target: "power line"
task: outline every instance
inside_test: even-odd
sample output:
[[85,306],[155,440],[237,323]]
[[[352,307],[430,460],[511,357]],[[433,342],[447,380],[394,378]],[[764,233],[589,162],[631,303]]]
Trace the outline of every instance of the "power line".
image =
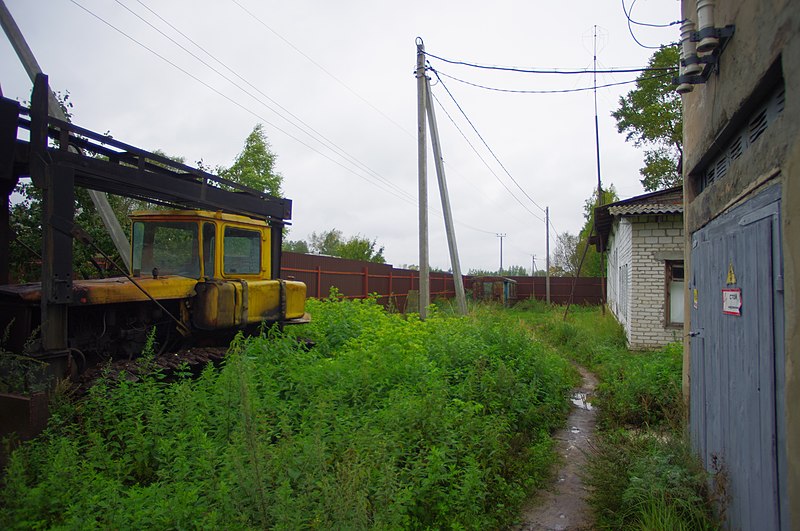
[[530,201],[541,210],[543,213],[545,209],[540,206],[521,186],[502,163],[472,122],[466,114],[462,107],[456,100],[451,92],[435,70],[431,68],[439,81],[454,103],[487,149],[506,174]]
[[[630,24],[647,27],[660,28],[664,28],[669,27],[683,23],[685,19],[679,20],[664,24],[659,24],[645,23],[633,20],[630,16],[630,11],[626,10],[625,1],[621,0],[623,11],[626,17]],[[633,3],[631,6],[631,10],[632,12]]]
[[167,63],[241,109],[257,118],[268,125],[281,132],[289,137],[344,169],[346,171],[398,198],[412,204],[416,204],[413,200],[400,196],[391,189],[385,188],[376,182],[356,172],[335,159],[324,153],[292,134],[268,120],[264,117],[235,100],[175,63],[165,57],[112,24],[79,3],[75,0],[69,1],[106,25]]
[[327,75],[378,113],[402,131],[414,139],[415,135],[409,131],[381,110],[324,67],[267,24],[252,12],[245,7],[237,0],[230,0],[235,4],[252,18],[313,64]]
[[[642,44],[637,38],[634,33],[632,26],[634,22],[630,15],[637,0],[633,0],[629,9],[627,11],[626,9],[624,0],[621,0],[622,4],[623,11],[625,14],[630,35],[637,45],[645,49],[659,49],[663,46],[650,46]],[[646,25],[644,24],[638,24],[641,25]],[[673,24],[667,26],[675,25]]]
[[[639,82],[637,81],[669,77],[673,77],[672,73],[657,75],[620,82],[610,83],[602,85],[576,88],[572,89],[544,90],[526,90],[506,89],[487,86],[475,83],[438,71],[438,73],[445,77],[464,84],[478,88],[491,91],[507,93],[528,94],[549,94],[572,93],[590,91],[596,89],[605,88],[624,85]],[[674,71],[678,67],[671,69]]]
[[478,151],[466,135],[461,129],[446,109],[439,100],[435,93],[431,92],[431,94],[436,102],[454,126],[462,136],[472,150],[495,178],[519,204],[534,217],[544,222],[544,219],[540,217],[528,208],[511,190],[500,178]]
[[119,0],[115,0],[118,4],[177,46],[237,88],[293,126],[355,166],[360,168],[402,194],[413,200],[411,195],[372,169],[352,155],[259,89],[173,25],[140,0],[136,1],[156,17],[190,42],[204,53],[268,100],[287,113],[305,127],[302,127],[254,95],[181,44],[125,5]]
[[542,74],[573,75],[597,73],[631,73],[653,71],[673,70],[672,68],[662,67],[646,67],[630,68],[626,67],[612,68],[600,70],[587,68],[581,69],[571,69],[522,67],[510,66],[490,65],[458,60],[453,60],[432,54],[426,51],[425,55],[453,65],[458,65],[481,69],[503,71],[521,73]]
[[[74,4],[81,9],[98,20],[165,62],[230,102],[277,130],[341,167],[345,170],[354,175],[401,200],[412,205],[417,206],[418,204],[415,198],[408,193],[396,186],[393,187],[405,195],[401,196],[392,190],[381,186],[381,183],[373,181],[358,173],[322,152],[321,152],[300,139],[274,124],[259,114],[246,107],[220,91],[216,89],[204,81],[173,62],[101,17],[79,3],[75,0],[69,0]],[[267,107],[269,107],[223,75],[218,71],[181,46],[188,53],[216,72],[224,78]],[[494,234],[494,232],[484,230],[456,220],[461,225],[472,230],[488,234]],[[210,57],[221,64],[225,65],[208,52],[184,35],[185,39],[186,38]],[[142,5],[174,29],[183,35],[182,33],[151,10],[146,5]],[[299,129],[302,129],[272,109],[277,114]],[[175,41],[156,28],[153,28],[173,42]],[[287,110],[290,115],[295,116]],[[306,127],[313,130],[311,126]],[[236,73],[232,71],[236,76]],[[310,134],[305,131],[306,134]],[[299,121],[303,122],[298,118]]]

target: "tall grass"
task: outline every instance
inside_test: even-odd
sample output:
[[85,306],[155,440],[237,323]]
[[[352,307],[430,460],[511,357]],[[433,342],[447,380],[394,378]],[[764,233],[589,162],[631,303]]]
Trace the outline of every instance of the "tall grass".
[[592,402],[598,409],[599,432],[584,480],[590,488],[589,502],[595,512],[597,528],[662,530],[683,529],[715,529],[717,525],[708,498],[706,474],[690,447],[684,422],[684,406],[681,393],[682,347],[676,343],[654,352],[632,352],[627,350],[624,332],[609,313],[603,314],[598,307],[573,307],[567,319],[563,320],[563,308],[550,308],[532,300],[519,306],[512,312],[565,356],[587,367],[598,375],[600,382]]
[[[386,313],[372,301],[326,301],[310,301],[313,324],[282,333],[274,331],[261,338],[236,339],[222,367],[208,366],[198,378],[168,383],[155,371],[135,383],[122,379],[100,381],[82,402],[58,405],[49,428],[38,440],[25,444],[11,456],[0,495],[0,526],[4,529],[51,527],[76,528],[143,528],[482,529],[508,526],[529,491],[544,482],[554,458],[550,433],[563,423],[574,375],[570,364],[513,320],[490,309],[464,319],[433,313],[426,321]],[[317,345],[309,350],[293,334],[313,340]]]

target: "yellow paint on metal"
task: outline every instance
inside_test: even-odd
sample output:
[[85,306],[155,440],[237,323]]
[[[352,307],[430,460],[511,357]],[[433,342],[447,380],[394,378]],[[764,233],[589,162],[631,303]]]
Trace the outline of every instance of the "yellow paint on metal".
[[303,317],[305,311],[306,289],[307,289],[305,283],[296,281],[286,281],[286,319],[293,319]]
[[726,282],[727,285],[734,285],[737,283],[733,265],[730,261],[729,265]]
[[[104,279],[86,280],[77,280],[73,282],[74,290],[80,294],[77,304],[106,304],[145,301],[150,300],[142,291],[126,278],[122,277]],[[165,276],[156,278],[136,278],[137,283],[156,300],[185,299],[191,297],[195,294],[194,290],[197,280],[179,276]]]

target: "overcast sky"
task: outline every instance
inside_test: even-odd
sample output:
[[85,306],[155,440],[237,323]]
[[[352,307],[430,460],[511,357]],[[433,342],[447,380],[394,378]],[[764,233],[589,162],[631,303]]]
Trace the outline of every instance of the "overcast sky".
[[[374,0],[308,1],[194,0],[5,0],[54,89],[70,91],[75,123],[145,149],[159,149],[213,166],[231,164],[256,123],[263,123],[283,178],[285,195],[294,201],[290,239],[307,239],[311,233],[337,228],[347,235],[361,234],[383,245],[389,264],[418,264],[415,38],[421,36],[429,53],[457,61],[522,67],[591,69],[594,26],[598,26],[598,68],[645,66],[653,51],[639,46],[631,37],[621,3],[615,0],[379,2]],[[484,90],[444,77],[444,85],[433,83],[434,94],[485,161],[485,165],[440,107],[436,108],[462,268],[497,270],[500,258],[498,234],[504,234],[503,265],[530,267],[533,254],[538,268],[543,268],[545,252],[544,206],[549,206],[555,231],[576,233],[583,224],[584,202],[597,185],[593,93],[517,94]],[[639,180],[642,152],[624,139],[610,114],[632,84],[597,90],[603,185],[613,184],[622,199],[644,193]],[[592,75],[538,75],[479,70],[429,59],[438,72],[490,87],[529,90],[559,90],[592,86]],[[433,162],[429,154],[429,180],[431,265],[447,270],[450,264]],[[4,96],[28,101],[32,85],[4,36],[0,40],[0,85]],[[680,18],[678,0],[637,0],[632,15],[636,21],[666,24]],[[678,28],[633,27],[640,43],[653,46],[678,40]],[[447,87],[524,194],[495,161],[443,88]],[[633,80],[637,74],[598,74],[597,85]],[[208,67],[130,12],[135,12],[212,67]],[[324,136],[336,152],[291,124]],[[212,59],[184,37],[182,33],[211,54]]]

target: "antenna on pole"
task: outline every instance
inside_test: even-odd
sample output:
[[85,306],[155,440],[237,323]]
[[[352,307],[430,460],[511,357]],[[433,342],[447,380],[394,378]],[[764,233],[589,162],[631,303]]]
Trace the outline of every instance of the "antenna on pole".
[[[598,112],[597,99],[597,25],[594,25],[594,51],[593,86],[594,98],[596,151],[597,175],[597,207],[603,206],[603,195],[601,179],[600,153],[599,138]],[[604,315],[605,312],[605,284],[603,279],[604,275],[604,263],[605,251],[602,240],[598,232],[599,249],[601,258],[600,262],[601,286],[602,293],[601,308]],[[587,240],[587,248],[588,246],[588,238]]]

